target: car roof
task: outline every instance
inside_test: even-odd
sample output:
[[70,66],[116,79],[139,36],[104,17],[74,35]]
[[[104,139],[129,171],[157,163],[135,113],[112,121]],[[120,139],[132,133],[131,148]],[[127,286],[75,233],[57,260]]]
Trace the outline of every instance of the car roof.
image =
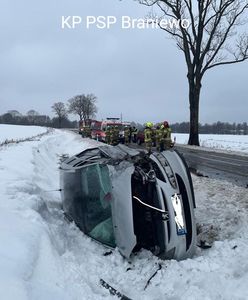
[[87,149],[73,156],[68,158],[63,161],[60,168],[63,170],[74,169],[78,169],[87,166],[91,164],[102,163],[107,164],[107,163],[111,164],[115,164],[119,162],[124,160],[128,160],[145,152],[144,150],[139,151],[130,148],[124,145],[119,144],[119,145],[114,147],[108,145],[100,146],[95,148]]

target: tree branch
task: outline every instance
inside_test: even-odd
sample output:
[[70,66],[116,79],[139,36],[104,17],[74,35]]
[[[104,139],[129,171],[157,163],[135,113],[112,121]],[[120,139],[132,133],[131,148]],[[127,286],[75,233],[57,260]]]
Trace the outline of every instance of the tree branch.
[[247,56],[242,58],[243,59],[239,59],[230,61],[221,62],[210,65],[207,69],[210,69],[217,66],[222,65],[232,64],[242,62],[248,59],[248,54]]
[[[202,75],[203,74],[205,73],[207,69],[211,69],[209,67],[210,65],[214,60],[216,56],[220,50],[223,46],[226,41],[228,36],[229,36],[230,31],[233,27],[234,26],[236,21],[241,14],[248,8],[248,4],[245,5],[245,6],[241,8],[239,12],[235,12],[237,13],[233,16],[233,19],[229,21],[229,26],[225,29],[225,33],[223,33],[223,36],[219,43],[212,56],[208,61],[202,71]],[[209,39],[209,41],[205,49],[205,53],[209,51],[211,43],[213,39],[214,34],[211,34],[211,36]],[[216,25],[214,31],[215,32],[217,28],[217,26]],[[205,56],[203,52],[203,60]],[[215,66],[220,64],[218,63],[219,64],[214,64]],[[234,61],[230,62],[232,63],[236,62]],[[228,1],[231,2],[231,1],[232,0]],[[228,63],[223,63],[226,64]]]

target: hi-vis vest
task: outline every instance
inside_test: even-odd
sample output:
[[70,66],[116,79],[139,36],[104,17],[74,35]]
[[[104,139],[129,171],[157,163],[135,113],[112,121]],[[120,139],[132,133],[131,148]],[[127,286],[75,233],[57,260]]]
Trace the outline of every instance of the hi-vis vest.
[[161,141],[166,141],[171,140],[171,128],[161,128]]
[[167,128],[167,132],[165,140],[170,141],[171,141],[171,128],[169,128],[171,127]]
[[145,137],[144,138],[145,142],[148,143],[146,142],[151,142],[152,140],[153,133],[151,128],[146,128],[144,132]]

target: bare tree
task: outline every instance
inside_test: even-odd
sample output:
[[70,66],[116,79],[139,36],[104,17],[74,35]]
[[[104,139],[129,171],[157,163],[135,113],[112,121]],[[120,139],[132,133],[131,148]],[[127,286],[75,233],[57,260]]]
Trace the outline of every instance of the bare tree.
[[32,109],[27,112],[27,116],[34,117],[34,116],[38,116],[40,114],[38,112]]
[[[243,25],[247,24],[247,19],[244,15],[248,8],[247,0],[150,0],[136,0],[142,4],[148,6],[156,5],[162,13],[162,16],[156,17],[159,27],[175,39],[178,47],[184,54],[187,67],[187,75],[189,90],[190,118],[190,134],[188,143],[192,145],[199,145],[198,127],[199,121],[199,103],[203,77],[206,72],[211,69],[218,66],[232,64],[244,61],[248,58],[248,36],[247,32],[241,30]],[[162,20],[168,17],[179,26],[165,26]],[[190,20],[187,27],[183,22],[185,19]]]
[[86,95],[82,94],[83,95],[78,95],[68,100],[68,112],[79,116],[81,122],[83,119],[86,123],[88,119],[94,117],[97,112],[96,101],[97,99],[95,95],[91,94]]
[[32,109],[28,111],[27,114],[28,120],[33,123],[35,122],[35,120],[39,114],[38,112]]
[[61,126],[62,120],[66,118],[67,116],[67,111],[64,103],[60,102],[57,102],[53,104],[51,108],[52,108],[53,112],[55,112],[55,113],[58,118],[59,124],[59,128],[61,128]]
[[13,118],[20,117],[23,115],[18,111],[16,110],[9,110],[7,113],[11,114]]

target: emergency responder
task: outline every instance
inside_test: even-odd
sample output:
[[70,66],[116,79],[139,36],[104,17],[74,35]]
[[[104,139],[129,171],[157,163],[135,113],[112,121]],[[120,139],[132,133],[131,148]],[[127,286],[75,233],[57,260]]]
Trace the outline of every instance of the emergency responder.
[[159,146],[160,150],[159,148],[160,152],[161,152],[165,150],[165,137],[166,133],[164,129],[164,125],[162,123],[160,126],[160,148]]
[[161,134],[161,125],[158,124],[156,127],[155,132],[155,136],[156,150],[159,151],[160,151]]
[[119,130],[118,125],[115,125],[114,128],[114,143],[116,146],[119,142]]
[[166,121],[165,120],[161,126],[161,135],[160,146],[160,150],[161,152],[169,148],[174,145],[173,144],[171,138],[171,128],[169,127],[169,123]]
[[115,135],[114,127],[112,126],[110,126],[110,145],[114,145],[114,140],[115,136],[114,133]]
[[135,143],[136,143],[137,139],[138,128],[137,130],[137,128],[133,126],[132,129],[132,142]]
[[110,131],[110,126],[107,126],[106,131],[106,133],[105,131],[106,135],[105,142],[108,144],[110,144],[110,134],[111,136]]
[[133,127],[129,126],[129,143],[131,143],[132,139],[132,128]]
[[129,126],[125,126],[124,131],[124,143],[127,144],[129,143],[129,135],[130,131],[128,127]]
[[165,142],[165,150],[167,147],[167,149],[173,146],[173,144],[171,138],[171,129],[169,125],[168,121],[164,121],[164,128],[166,129]]
[[152,122],[148,122],[145,124],[144,139],[146,148],[149,153],[151,153],[152,146],[153,130],[152,131],[153,124]]
[[84,128],[84,137],[88,137],[87,138],[91,137],[91,130],[90,126],[86,125]]

